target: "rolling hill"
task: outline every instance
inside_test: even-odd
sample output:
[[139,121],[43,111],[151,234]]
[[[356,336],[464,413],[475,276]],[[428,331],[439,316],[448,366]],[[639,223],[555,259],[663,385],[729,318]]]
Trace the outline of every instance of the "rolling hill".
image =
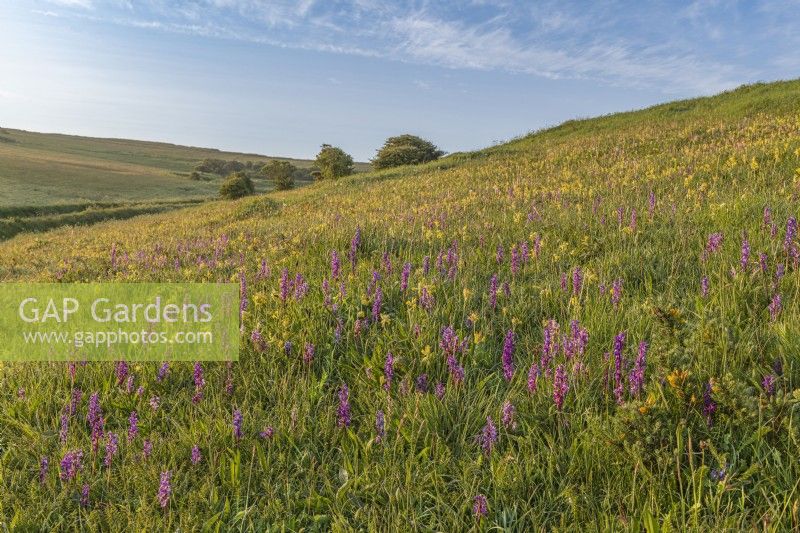
[[[242,351],[236,364],[172,365],[164,378],[155,364],[116,365],[9,365],[0,368],[0,512],[12,527],[95,528],[126,522],[138,529],[357,530],[788,530],[800,528],[797,448],[800,441],[800,242],[797,231],[800,173],[800,80],[747,86],[715,96],[567,123],[480,152],[457,154],[423,166],[391,169],[232,202],[214,201],[172,212],[12,238],[0,245],[0,277],[5,281],[238,281],[248,302],[242,317]],[[103,467],[103,451],[92,453],[86,399],[96,392],[106,431],[129,435],[131,411],[138,413],[137,435],[120,445],[112,467]],[[75,479],[60,478],[60,464],[69,451],[82,451],[83,465]],[[167,471],[172,493],[164,505],[156,498]],[[73,412],[65,439],[59,439],[61,414]],[[78,505],[85,484],[92,490],[88,506]],[[203,457],[196,465],[189,460],[195,445]],[[39,479],[43,456],[51,466]],[[82,391],[74,411],[64,409]]]
[[[240,153],[154,142],[97,138],[31,132],[0,127],[0,238],[7,238],[23,231],[40,231],[63,225],[91,224],[103,220],[128,218],[139,214],[166,211],[217,197],[222,177],[207,176],[204,180],[189,180],[195,165],[205,159],[212,159],[263,162],[275,159],[289,161],[299,168],[311,168],[313,161]],[[258,193],[270,190],[270,185],[265,179],[257,182]],[[359,162],[356,169],[363,172],[370,166]],[[298,186],[307,185],[311,180],[297,182]]]

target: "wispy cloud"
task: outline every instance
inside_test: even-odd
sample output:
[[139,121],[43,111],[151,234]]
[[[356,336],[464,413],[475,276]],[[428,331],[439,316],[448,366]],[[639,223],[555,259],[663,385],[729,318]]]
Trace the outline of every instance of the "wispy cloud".
[[[98,18],[132,26],[213,37],[244,40],[273,46],[372,57],[458,69],[498,70],[556,79],[587,79],[610,85],[655,89],[666,93],[715,92],[762,75],[760,67],[732,54],[715,53],[715,47],[724,47],[727,39],[740,40],[752,22],[738,12],[735,4],[712,0],[697,0],[677,11],[666,5],[653,6],[615,1],[581,6],[550,1],[532,4],[500,0],[467,0],[456,6],[414,1],[362,0],[207,0],[203,2],[152,0],[131,4],[126,0],[48,0],[72,8],[94,7]],[[792,19],[765,7],[759,24],[771,23],[771,31],[791,31]],[[770,65],[794,64],[794,53],[775,44]]]
[[79,8],[88,9],[92,7],[92,0],[48,0],[49,3],[62,6],[69,7],[75,7]]

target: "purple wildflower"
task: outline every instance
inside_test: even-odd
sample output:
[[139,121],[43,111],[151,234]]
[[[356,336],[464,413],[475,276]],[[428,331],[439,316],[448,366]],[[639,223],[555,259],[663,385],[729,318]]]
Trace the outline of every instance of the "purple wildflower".
[[118,438],[117,434],[113,432],[109,432],[107,436],[106,449],[106,454],[104,460],[104,466],[110,467],[114,456],[118,453]]
[[67,413],[63,413],[60,418],[60,424],[59,439],[62,444],[66,443],[67,437],[68,437],[69,417]]
[[793,246],[795,237],[797,232],[797,221],[795,217],[789,217],[787,221],[786,228],[786,232],[783,247],[785,251],[790,252]]
[[191,451],[191,462],[194,466],[200,463],[202,459],[202,455],[200,450],[198,446],[197,445],[193,445]]
[[474,497],[473,510],[473,514],[479,522],[488,512],[488,505],[486,497],[481,494],[479,494]]
[[288,298],[291,286],[291,282],[289,278],[289,273],[287,268],[283,268],[280,279],[279,283],[280,297],[282,303],[285,304]]
[[385,421],[384,414],[382,410],[378,410],[376,413],[376,419],[375,423],[376,433],[376,443],[380,443],[384,440],[386,435],[385,426]]
[[61,461],[60,466],[61,473],[60,474],[61,479],[65,481],[69,481],[73,479],[82,468],[82,464],[83,454],[82,450],[74,450],[66,453]]
[[125,382],[128,376],[129,368],[125,361],[119,361],[116,365],[115,371],[117,380],[117,384],[120,385]]
[[583,275],[582,271],[580,267],[574,267],[572,275],[572,281],[573,293],[576,297],[580,295],[583,281]]
[[416,381],[415,386],[416,391],[423,394],[428,392],[428,378],[427,374],[422,374],[417,377]]
[[137,413],[134,409],[131,413],[129,417],[129,427],[127,439],[129,443],[134,440],[138,435],[138,418]]
[[315,346],[311,343],[306,343],[304,349],[303,360],[305,364],[312,364],[315,354]]
[[516,420],[515,422],[516,409],[510,401],[506,400],[503,405],[502,410],[502,415],[501,420],[503,425],[507,430],[511,430],[516,429]]
[[748,266],[751,251],[750,244],[746,236],[743,239],[742,244],[740,260],[741,271],[746,271]]
[[46,480],[47,475],[49,468],[49,460],[47,456],[42,456],[40,460],[39,479],[40,484],[44,484]]
[[540,370],[537,364],[534,362],[531,366],[528,373],[527,384],[528,389],[530,393],[534,393],[536,391],[538,378],[540,374]]
[[626,338],[626,332],[622,331],[615,337],[613,350],[614,358],[614,370],[615,368],[614,381],[615,385],[614,392],[618,404],[622,404],[624,400],[624,390],[622,370],[623,364],[622,355]]
[[274,433],[274,429],[272,426],[268,426],[258,434],[264,439],[270,439],[273,437]]
[[521,260],[521,256],[518,247],[514,245],[511,251],[511,267],[512,275],[515,276],[517,275],[520,269]]
[[153,449],[153,445],[151,441],[147,439],[145,439],[143,443],[143,457],[145,460],[149,458],[152,453]]
[[241,412],[239,409],[235,409],[233,412],[232,420],[233,434],[236,441],[240,440],[242,436],[242,425],[243,417]]
[[509,329],[505,337],[502,356],[503,374],[505,380],[510,382],[513,377],[514,371],[513,355],[515,347],[514,336],[514,331]]
[[385,380],[383,386],[384,390],[388,392],[390,390],[392,382],[394,375],[394,358],[391,352],[388,352],[386,356],[384,368],[384,374]]
[[775,293],[768,307],[769,312],[771,321],[775,321],[782,308],[781,297],[779,293]]
[[498,282],[497,274],[493,274],[490,280],[489,287],[489,300],[490,306],[493,310],[496,309],[497,302]]
[[711,395],[712,391],[712,384],[710,380],[705,386],[703,394],[703,408],[702,412],[706,419],[708,426],[711,426],[713,422],[713,416],[716,411],[717,406],[713,399]]
[[498,437],[497,429],[492,420],[491,417],[487,416],[486,423],[477,439],[485,455],[488,457],[491,453],[497,441]]
[[161,507],[166,508],[168,504],[170,496],[172,492],[171,483],[171,471],[165,471],[161,473],[159,489],[157,498]]
[[553,384],[553,400],[558,410],[561,412],[565,398],[569,390],[569,385],[566,373],[564,369],[563,365],[558,365],[556,369]]
[[701,295],[704,299],[708,296],[709,290],[709,280],[707,276],[703,276],[701,279],[700,285],[701,291]]
[[611,302],[616,309],[621,299],[622,294],[622,290],[623,280],[621,279],[617,279],[612,282],[611,293]]
[[403,293],[407,290],[409,278],[411,271],[412,266],[410,262],[406,262],[403,266],[402,273],[401,271],[400,289]]
[[634,366],[629,376],[630,388],[631,396],[638,397],[644,385],[646,365],[646,356],[648,345],[645,341],[640,341],[638,355],[635,361]]
[[161,382],[166,376],[169,370],[169,364],[168,362],[164,362],[159,368],[159,369],[156,376],[157,382]]
[[714,253],[718,251],[722,243],[724,237],[722,232],[716,232],[709,235],[706,247],[706,253],[709,255]]
[[429,313],[432,311],[435,302],[432,294],[430,294],[426,287],[422,287],[419,298],[419,306],[424,310]]
[[773,374],[765,375],[762,381],[762,386],[767,396],[768,397],[772,397],[775,393],[776,376]]
[[99,443],[103,436],[103,431],[104,421],[99,399],[99,393],[95,392],[90,397],[87,415],[87,421],[91,429],[92,448],[93,452],[97,450]]
[[331,253],[331,276],[333,280],[338,280],[340,272],[341,265],[339,256],[337,251],[333,250]]
[[372,314],[373,322],[378,322],[380,316],[382,304],[382,292],[380,287],[376,287],[373,301],[372,310]]
[[152,411],[157,411],[160,405],[160,399],[158,396],[154,396],[149,399],[149,404],[151,407]]
[[337,423],[340,428],[345,428],[350,426],[351,422],[351,415],[349,399],[349,387],[343,383],[338,392],[339,404],[337,411]]
[[256,329],[253,329],[251,336],[251,341],[256,351],[261,352],[265,352],[267,348],[267,344],[260,332]]
[[444,397],[446,390],[445,384],[444,383],[440,381],[441,382],[437,382],[434,388],[434,395],[441,401]]
[[79,503],[82,508],[88,508],[90,504],[90,484],[84,484],[81,490],[81,494]]

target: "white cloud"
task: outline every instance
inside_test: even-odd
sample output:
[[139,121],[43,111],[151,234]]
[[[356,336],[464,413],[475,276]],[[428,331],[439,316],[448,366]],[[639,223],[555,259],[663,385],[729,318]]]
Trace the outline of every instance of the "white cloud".
[[66,7],[75,7],[87,9],[92,8],[92,0],[48,0],[50,3]]

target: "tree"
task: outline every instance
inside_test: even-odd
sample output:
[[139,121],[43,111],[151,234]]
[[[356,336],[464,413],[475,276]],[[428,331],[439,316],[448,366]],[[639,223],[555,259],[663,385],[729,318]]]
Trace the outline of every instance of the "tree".
[[271,180],[276,190],[285,190],[292,189],[294,185],[294,174],[297,169],[291,162],[273,160],[262,167],[261,171],[267,179]]
[[336,179],[340,177],[349,175],[354,172],[354,165],[352,157],[339,148],[327,144],[323,144],[320,151],[316,157],[316,166],[319,170],[321,178],[326,179]]
[[254,194],[255,190],[254,184],[248,175],[242,172],[236,172],[229,175],[224,181],[220,189],[220,196],[225,199],[235,199]]
[[423,163],[435,160],[445,154],[440,150],[431,142],[414,135],[405,134],[399,136],[391,137],[386,140],[382,148],[378,150],[376,156],[372,161],[373,166],[377,169],[389,168],[404,165],[411,165]]

